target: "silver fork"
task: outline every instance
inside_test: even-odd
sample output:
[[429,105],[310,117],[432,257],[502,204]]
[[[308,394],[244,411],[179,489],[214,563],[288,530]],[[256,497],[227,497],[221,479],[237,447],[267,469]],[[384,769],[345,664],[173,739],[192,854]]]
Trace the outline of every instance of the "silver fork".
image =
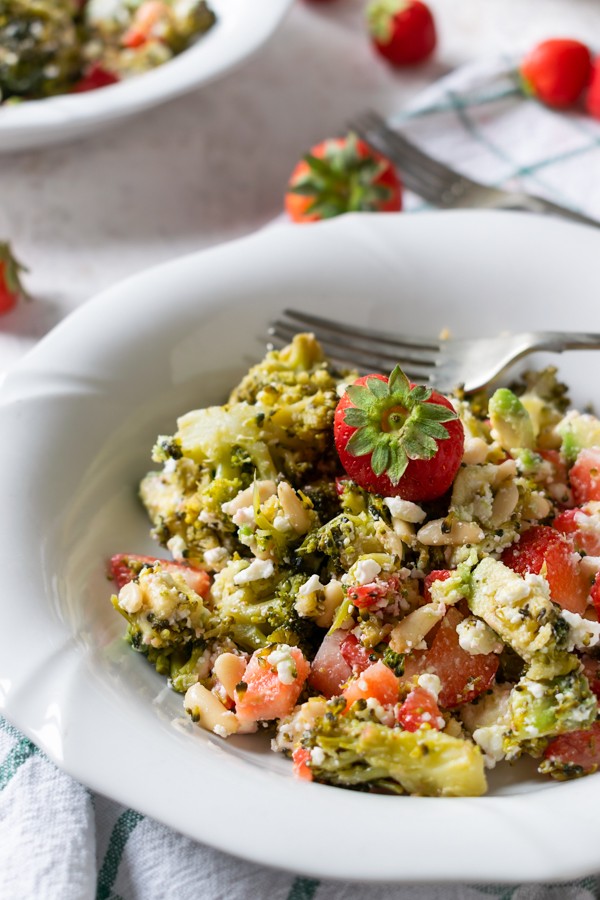
[[269,338],[274,345],[281,346],[302,330],[312,332],[333,362],[363,373],[390,372],[398,363],[411,380],[445,391],[461,386],[467,392],[473,392],[486,386],[519,359],[531,353],[541,351],[560,352],[573,349],[600,349],[600,334],[584,333],[531,332],[493,338],[428,340],[345,324],[303,312],[288,309],[269,326]]
[[461,174],[427,154],[401,134],[390,128],[381,116],[371,110],[358,115],[349,124],[349,128],[376,150],[382,153],[396,163],[406,187],[434,206],[447,209],[466,208],[513,209],[560,216],[582,224],[600,227],[600,222],[540,197],[518,192],[510,192],[484,185]]

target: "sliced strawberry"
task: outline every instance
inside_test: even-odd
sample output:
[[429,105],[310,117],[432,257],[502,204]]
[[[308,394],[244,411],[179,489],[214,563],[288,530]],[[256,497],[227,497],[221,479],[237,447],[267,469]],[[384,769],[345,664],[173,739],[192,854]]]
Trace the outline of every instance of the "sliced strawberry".
[[495,653],[471,655],[460,646],[456,627],[464,618],[456,608],[450,608],[441,622],[429,649],[425,651],[415,651],[406,659],[403,681],[411,680],[415,675],[427,672],[438,676],[442,686],[438,700],[439,706],[444,709],[451,709],[471,701],[491,687],[494,681],[499,663],[499,657]]
[[557,531],[571,536],[575,550],[593,556],[600,556],[600,517],[597,511],[590,509],[588,504],[580,508],[563,510],[554,520],[553,526]]
[[584,655],[581,660],[585,676],[589,682],[590,688],[596,696],[600,699],[600,660],[595,658]]
[[570,481],[573,494],[573,499],[576,505],[581,505],[590,501],[600,501],[600,448],[588,448],[580,451],[575,462],[570,471]]
[[424,598],[427,603],[431,603],[432,599],[430,591],[431,585],[436,581],[445,581],[453,574],[452,570],[433,570],[424,578]]
[[144,567],[151,566],[159,562],[164,571],[174,574],[181,574],[192,589],[201,596],[206,596],[211,583],[210,576],[203,570],[194,567],[155,557],[132,554],[117,554],[110,559],[109,566],[110,573],[119,591],[127,583],[133,580]]
[[120,80],[118,76],[106,69],[98,63],[93,63],[85,74],[72,88],[72,93],[78,93],[87,92],[118,83]]
[[369,652],[359,641],[354,634],[349,633],[340,644],[340,651],[345,661],[351,668],[354,674],[362,672],[372,664]]
[[580,568],[579,561],[574,555],[574,547],[572,541],[565,535],[548,526],[533,526],[522,534],[519,541],[504,550],[501,557],[502,562],[514,571],[522,575],[544,573],[549,585],[551,600],[565,609],[581,614],[586,609],[590,583]]
[[308,765],[311,758],[311,754],[309,750],[305,748],[296,748],[293,752],[292,756],[293,764],[293,774],[297,777],[303,780],[312,781],[313,777],[312,772]]
[[[289,714],[296,703],[310,671],[310,667],[299,648],[291,646],[289,653],[293,660],[296,671],[294,679],[290,683],[282,681],[276,665],[269,662],[270,651],[261,650],[256,651],[251,658],[245,671],[243,681],[235,689],[236,716],[244,724],[260,721],[268,721],[281,718]],[[246,685],[242,690],[241,684]]]
[[589,594],[590,598],[598,616],[600,617],[600,572],[597,572]]
[[346,699],[348,709],[356,700],[373,698],[383,705],[394,705],[399,699],[399,679],[383,661],[379,661],[371,665],[349,683],[342,694]]
[[397,575],[390,575],[386,579],[382,579],[363,585],[353,585],[348,588],[348,597],[351,603],[361,609],[369,609],[379,605],[381,601],[386,600],[393,601],[397,593],[400,580]]
[[[596,721],[590,729],[573,732],[557,736],[550,741],[543,754],[545,760],[548,760],[559,767],[566,767],[565,777],[581,774],[581,775],[590,774],[598,769],[600,762],[600,721]],[[572,766],[581,771],[569,772]]]
[[437,730],[441,730],[446,725],[440,711],[436,699],[431,692],[420,686],[416,686],[408,695],[398,711],[398,720],[405,730],[413,732],[425,725]]
[[352,675],[351,663],[347,662],[341,650],[341,646],[348,636],[348,632],[339,629],[326,635],[312,662],[309,683],[314,690],[328,698],[339,695],[341,688]]

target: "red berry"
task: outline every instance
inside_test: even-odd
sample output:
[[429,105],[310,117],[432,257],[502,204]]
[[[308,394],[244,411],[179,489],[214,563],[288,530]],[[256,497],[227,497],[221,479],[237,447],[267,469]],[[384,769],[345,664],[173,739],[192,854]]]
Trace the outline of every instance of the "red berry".
[[431,692],[420,686],[416,686],[408,695],[397,714],[398,720],[406,731],[414,732],[426,724],[433,729],[440,730],[444,727],[445,722],[441,714],[435,697]]
[[367,16],[369,32],[376,50],[393,65],[400,66],[417,64],[429,57],[435,48],[437,40],[434,18],[428,6],[420,0],[373,0],[368,7]]
[[574,555],[574,548],[570,539],[549,526],[533,526],[522,534],[519,541],[504,550],[501,559],[504,564],[521,575],[544,573],[549,585],[551,600],[569,611],[581,614],[586,610],[589,588],[588,580],[581,571],[578,560]]
[[397,366],[389,378],[382,375],[366,375],[350,385],[338,404],[334,417],[334,439],[340,460],[347,474],[363,489],[385,496],[396,496],[415,502],[425,502],[442,496],[450,487],[461,462],[464,445],[463,427],[448,399],[437,392],[410,383]]
[[343,138],[327,139],[312,147],[310,151],[295,167],[288,182],[284,203],[286,211],[294,222],[309,222],[332,217],[349,211],[368,212],[396,212],[402,209],[402,185],[393,165],[388,159],[352,134]]
[[593,64],[591,77],[586,98],[586,111],[593,117],[600,120],[600,57],[597,57]]
[[562,108],[575,104],[589,82],[591,71],[591,57],[589,49],[580,41],[569,39],[553,39],[542,42],[526,55],[521,64],[520,71],[526,91],[551,107]]

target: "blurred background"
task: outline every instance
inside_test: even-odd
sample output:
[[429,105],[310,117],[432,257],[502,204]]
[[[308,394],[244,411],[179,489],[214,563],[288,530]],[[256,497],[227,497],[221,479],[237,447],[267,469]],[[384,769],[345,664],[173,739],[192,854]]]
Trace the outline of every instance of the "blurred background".
[[78,142],[0,157],[0,235],[9,239],[31,271],[27,283],[37,301],[22,305],[0,323],[6,337],[4,366],[76,305],[114,282],[154,263],[244,235],[265,225],[281,214],[284,186],[296,161],[314,142],[343,132],[350,115],[370,106],[388,114],[399,110],[425,87],[449,71],[471,60],[521,52],[545,37],[567,36],[593,43],[593,35],[600,35],[600,4],[595,0],[430,0],[438,28],[438,46],[432,60],[411,70],[394,70],[373,51],[364,26],[364,0],[297,0],[283,26],[255,57],[214,84]]

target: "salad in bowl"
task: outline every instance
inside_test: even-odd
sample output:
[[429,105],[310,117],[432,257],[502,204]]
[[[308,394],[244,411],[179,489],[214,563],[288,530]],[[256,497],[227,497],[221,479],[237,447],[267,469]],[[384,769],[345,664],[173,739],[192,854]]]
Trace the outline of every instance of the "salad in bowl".
[[459,389],[447,397],[409,382],[398,366],[389,376],[342,371],[328,360],[312,334],[300,334],[283,350],[273,350],[247,373],[223,405],[194,410],[178,418],[175,433],[158,437],[152,455],[161,468],[143,477],[139,492],[162,551],[155,556],[119,553],[110,560],[114,607],[127,621],[126,639],[182,694],[184,710],[194,723],[223,739],[269,729],[273,751],[290,756],[299,779],[372,792],[434,796],[478,796],[486,793],[486,770],[529,756],[546,777],[562,780],[591,774],[600,764],[600,656],[600,420],[572,408],[554,367],[527,373],[509,387],[467,396]]
[[9,104],[66,93],[86,91],[106,86],[157,67],[189,47],[192,42],[214,25],[216,16],[204,0],[6,0],[0,7],[0,104]]

